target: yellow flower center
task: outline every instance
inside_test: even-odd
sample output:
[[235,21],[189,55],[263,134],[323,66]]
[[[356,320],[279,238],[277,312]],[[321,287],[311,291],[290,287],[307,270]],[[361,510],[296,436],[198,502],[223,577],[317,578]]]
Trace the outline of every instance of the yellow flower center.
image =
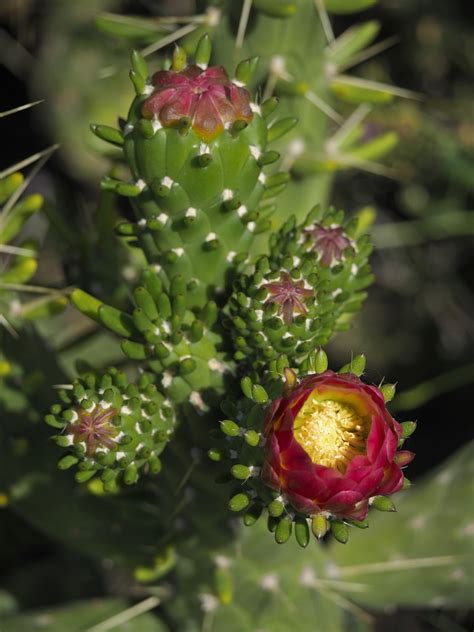
[[365,454],[367,437],[370,429],[370,417],[363,417],[351,404],[330,400],[321,400],[316,392],[313,392],[306,401],[297,416],[294,425],[294,436],[297,441],[310,457],[313,463],[328,467],[335,468],[344,473],[350,461],[357,455]]

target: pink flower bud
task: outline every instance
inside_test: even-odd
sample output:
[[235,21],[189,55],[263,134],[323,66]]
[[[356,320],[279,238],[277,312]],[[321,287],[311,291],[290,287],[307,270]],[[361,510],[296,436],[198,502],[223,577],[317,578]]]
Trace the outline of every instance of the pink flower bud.
[[212,140],[222,133],[224,129],[237,121],[251,122],[253,115],[250,105],[250,94],[246,89],[238,86],[230,80],[223,67],[210,67],[205,70],[196,65],[191,65],[181,72],[167,71],[158,71],[152,78],[154,90],[144,103],[142,110],[143,116],[150,119],[156,116],[164,127],[174,127],[184,118],[189,120],[194,131],[201,139],[207,142]]

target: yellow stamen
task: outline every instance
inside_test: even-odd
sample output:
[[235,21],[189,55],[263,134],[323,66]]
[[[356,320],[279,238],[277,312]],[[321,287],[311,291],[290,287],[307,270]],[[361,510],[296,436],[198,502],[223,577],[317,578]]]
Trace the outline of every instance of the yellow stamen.
[[365,417],[358,413],[351,404],[330,400],[320,400],[317,392],[313,392],[308,398],[295,419],[294,428],[294,437],[307,453],[315,464],[335,468],[344,473],[349,463],[355,456],[365,453],[367,437],[370,429],[371,417]]

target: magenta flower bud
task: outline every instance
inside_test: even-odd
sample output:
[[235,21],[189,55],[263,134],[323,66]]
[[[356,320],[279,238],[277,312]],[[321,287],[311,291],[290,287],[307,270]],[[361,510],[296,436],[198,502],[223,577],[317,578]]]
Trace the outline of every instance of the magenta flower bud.
[[210,67],[205,70],[196,65],[191,65],[181,72],[169,71],[160,71],[154,74],[152,81],[154,89],[143,105],[142,112],[144,117],[150,119],[156,116],[164,127],[174,127],[184,118],[189,120],[194,131],[205,143],[212,140],[237,121],[251,122],[253,115],[250,105],[250,94],[246,89],[238,86],[230,80],[224,68],[220,67]]
[[344,232],[343,228],[339,226],[333,227],[326,227],[316,223],[313,227],[305,230],[307,234],[311,235],[314,241],[313,248],[319,256],[321,265],[329,267],[338,263],[341,261],[344,251],[352,246],[351,240]]

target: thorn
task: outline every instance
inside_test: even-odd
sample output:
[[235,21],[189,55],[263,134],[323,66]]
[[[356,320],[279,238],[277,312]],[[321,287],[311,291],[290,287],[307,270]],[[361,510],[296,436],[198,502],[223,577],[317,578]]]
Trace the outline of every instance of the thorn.
[[242,47],[248,22],[253,0],[244,0],[240,17],[238,29],[236,38],[235,43],[235,48],[239,49]]
[[334,34],[328,14],[324,5],[323,0],[314,0],[314,4],[317,11],[327,40],[330,45],[336,40]]

